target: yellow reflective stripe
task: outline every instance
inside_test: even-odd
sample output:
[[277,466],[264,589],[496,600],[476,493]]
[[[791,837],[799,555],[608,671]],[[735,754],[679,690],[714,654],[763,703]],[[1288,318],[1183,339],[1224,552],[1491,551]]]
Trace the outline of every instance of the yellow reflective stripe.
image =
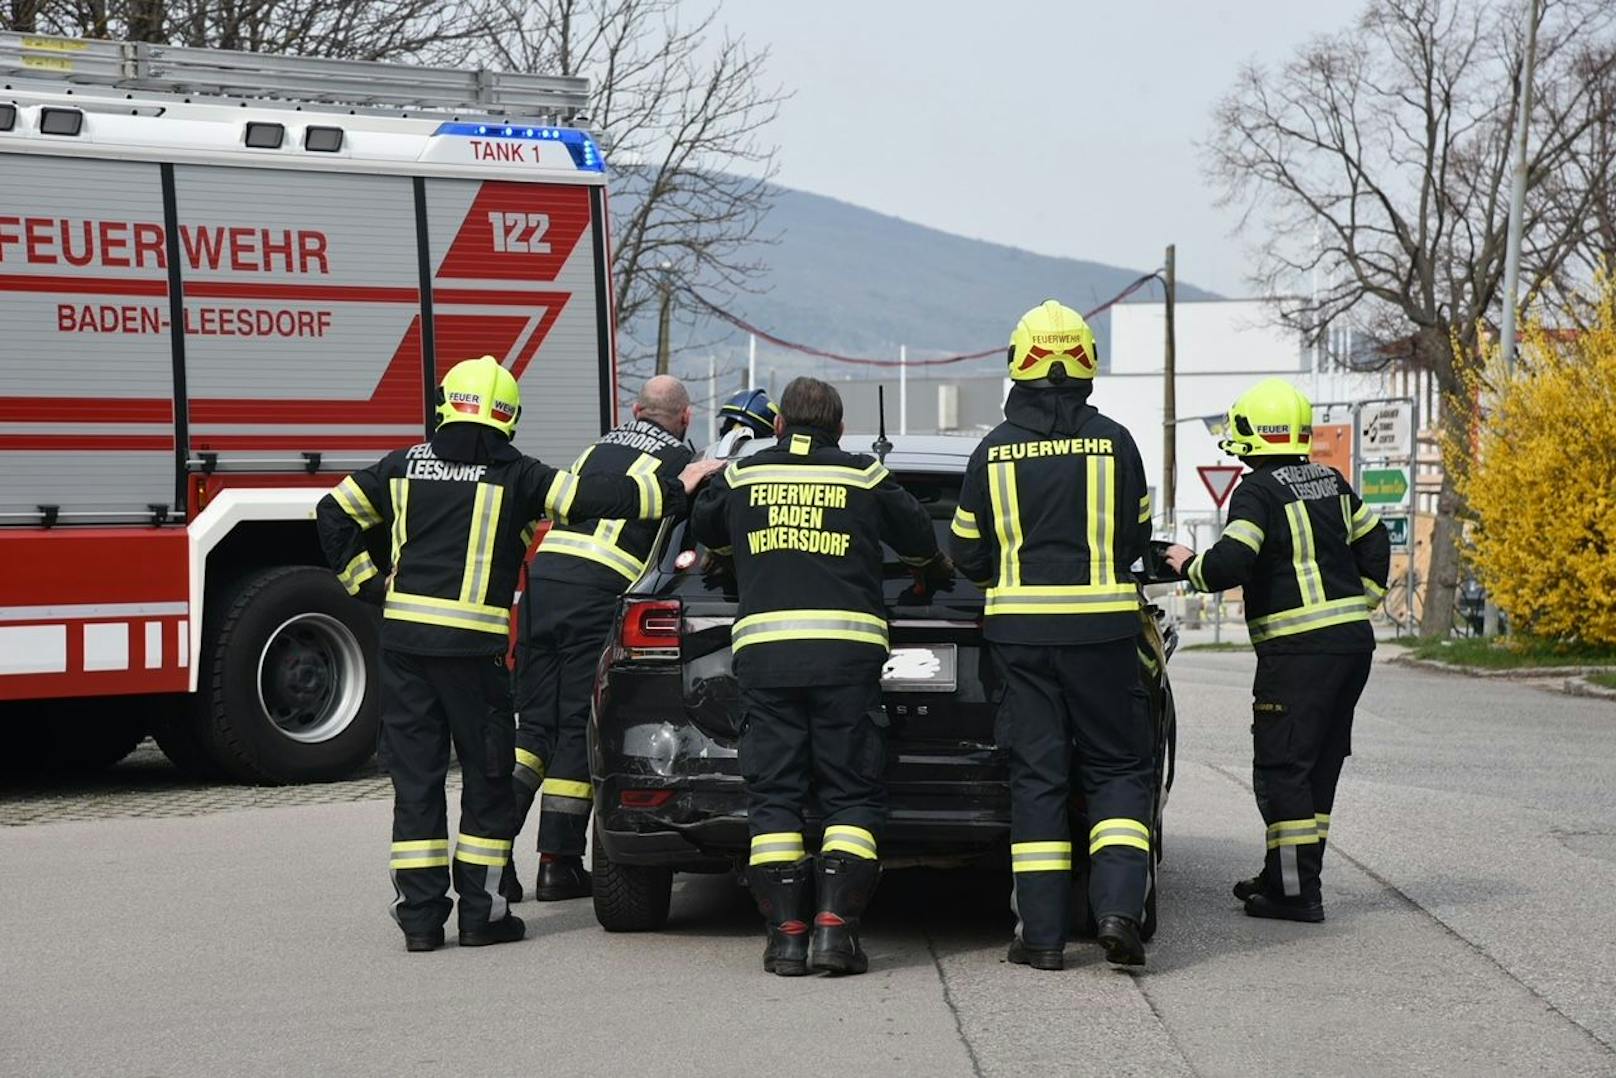
[[336,575],[350,595],[357,594],[362,584],[378,574],[378,570],[367,550],[354,557],[342,571]]
[[1317,817],[1295,820],[1277,821],[1267,826],[1267,831],[1271,834],[1293,831],[1304,831],[1313,830],[1316,826]]
[[779,464],[765,464],[742,467],[738,462],[729,464],[724,473],[726,482],[732,487],[761,483],[827,483],[850,486],[862,489],[873,489],[886,479],[889,473],[878,461],[861,469],[847,466]]
[[1328,838],[1330,823],[1330,814],[1318,813],[1315,817],[1315,823],[1319,839],[1322,841]]
[[553,778],[546,778],[541,788],[541,795],[564,797],[582,800],[592,800],[593,792],[590,783],[581,781]]
[[795,862],[801,860],[806,856],[802,834],[798,832],[768,833],[755,835],[751,837],[749,864],[753,865],[784,862]]
[[[660,463],[659,458],[647,453],[642,453],[628,469],[628,474],[633,477],[640,489],[641,499],[641,518],[646,519],[655,519],[661,517],[663,510],[663,497],[661,483],[657,473]],[[611,539],[615,541],[615,534]]]
[[500,486],[478,482],[473,504],[460,596],[461,603],[482,604],[486,600],[504,491]]
[[1188,563],[1186,567],[1186,575],[1190,583],[1196,590],[1206,592],[1211,590],[1206,583],[1203,573],[1204,568],[1203,561],[1205,554],[1196,554]]
[[1068,841],[1037,841],[1011,843],[1011,863],[1013,872],[1070,871],[1072,866],[1072,843]]
[[1314,844],[1320,840],[1318,829],[1318,820],[1316,816],[1311,818],[1296,820],[1277,821],[1266,828],[1267,849]]
[[400,565],[401,554],[407,541],[407,529],[409,480],[405,478],[396,478],[389,481],[393,515],[391,558],[391,565],[395,575]]
[[1293,565],[1302,605],[1309,606],[1325,602],[1325,596],[1321,574],[1316,559],[1315,540],[1305,501],[1294,501],[1285,506],[1291,534],[1293,550]]
[[518,746],[515,750],[515,760],[517,765],[535,773],[542,777],[545,770],[543,760],[537,754]]
[[1152,674],[1159,672],[1159,665],[1153,656],[1141,649],[1136,648],[1136,652],[1137,656],[1146,669]]
[[462,862],[500,868],[509,862],[512,845],[512,841],[473,836],[462,833],[457,835],[454,859]]
[[808,455],[811,450],[811,438],[802,434],[793,434],[790,441],[789,452],[793,455]]
[[449,863],[447,838],[435,839],[394,841],[391,845],[390,870],[403,870],[446,867]]
[[1253,644],[1275,638],[1356,621],[1366,621],[1371,617],[1365,596],[1353,596],[1301,607],[1266,616],[1248,619],[1248,628]]
[[586,461],[588,460],[596,446],[593,443],[584,449],[575,460],[568,470],[576,475],[581,475]]
[[1020,583],[1019,551],[1022,541],[1022,534],[1013,461],[989,464],[988,484],[995,531],[999,547],[999,571],[998,582],[1000,586],[1014,586]]
[[886,648],[888,643],[886,619],[856,611],[813,609],[800,609],[761,613],[738,619],[732,626],[732,652],[754,644],[794,640],[832,640],[869,644]]
[[563,523],[568,522],[568,513],[574,500],[578,486],[578,476],[568,471],[558,470],[555,474],[544,502],[546,514],[553,520]]
[[1087,456],[1086,461],[1086,539],[1090,557],[1089,578],[1091,584],[1111,584],[1115,582],[1114,551],[1115,523],[1113,509],[1113,496],[1114,458],[1107,456]]
[[842,852],[866,859],[877,859],[877,844],[873,833],[863,828],[850,825],[832,825],[825,829],[821,851],[823,853]]
[[1365,506],[1361,506],[1352,520],[1352,524],[1349,534],[1349,542],[1354,543],[1371,533],[1381,522],[1379,516]]
[[388,593],[384,606],[384,618],[501,634],[508,633],[510,611],[505,608],[465,603],[428,596],[393,591]]
[[981,536],[975,514],[967,511],[962,508],[958,508],[951,522],[950,529],[953,534],[965,539],[979,540]]
[[520,536],[522,545],[525,549],[531,546],[537,533],[537,522],[529,522],[522,530]]
[[364,491],[350,475],[343,479],[331,492],[339,507],[363,529],[367,529],[380,523],[382,519]]
[[1385,597],[1387,589],[1368,577],[1360,577],[1360,583],[1363,588],[1366,601],[1370,610],[1376,609]]
[[600,542],[589,536],[552,529],[538,548],[541,553],[567,555],[599,563],[622,575],[631,583],[639,578],[645,567],[644,561],[633,557],[617,547]]
[[1133,611],[1139,608],[1138,592],[1136,586],[1121,584],[1081,584],[1077,585],[1030,585],[993,587],[987,590],[985,611],[986,615],[1025,614],[1097,614]]
[[1262,528],[1253,522],[1245,520],[1231,520],[1222,532],[1222,537],[1236,540],[1251,549],[1254,553],[1259,552],[1266,534]]
[[1150,848],[1150,831],[1146,825],[1138,821],[1125,818],[1109,818],[1100,821],[1091,827],[1089,853],[1093,855],[1107,846],[1121,846],[1138,849],[1148,852]]
[[1148,523],[1152,517],[1152,509],[1150,496],[1148,493],[1140,499],[1140,507],[1138,521],[1141,524]]

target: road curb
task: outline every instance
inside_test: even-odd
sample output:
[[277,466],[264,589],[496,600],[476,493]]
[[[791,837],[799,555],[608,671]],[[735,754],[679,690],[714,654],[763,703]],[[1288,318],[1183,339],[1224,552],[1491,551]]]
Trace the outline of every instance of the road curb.
[[1616,690],[1595,684],[1583,677],[1575,677],[1567,679],[1564,683],[1562,692],[1576,696],[1616,701]]
[[[1616,672],[1616,668],[1601,666],[1532,667],[1495,670],[1470,667],[1433,660],[1422,659],[1409,655],[1396,655],[1386,661],[1418,668],[1471,677],[1512,680],[1540,680],[1558,678],[1582,679],[1591,674]],[[1590,684],[1588,695],[1597,695],[1609,691]]]

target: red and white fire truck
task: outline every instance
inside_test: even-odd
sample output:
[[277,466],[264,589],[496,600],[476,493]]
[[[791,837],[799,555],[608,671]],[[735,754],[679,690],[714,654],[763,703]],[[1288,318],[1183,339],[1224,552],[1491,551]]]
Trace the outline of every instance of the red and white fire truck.
[[10,34],[0,35],[0,733],[12,762],[89,764],[119,759],[148,731],[181,767],[257,782],[313,781],[346,774],[371,757],[376,735],[375,613],[348,599],[321,561],[311,517],[318,496],[347,472],[426,434],[440,374],[458,360],[492,353],[519,378],[530,413],[516,444],[536,456],[567,459],[614,421],[616,397],[603,156],[587,128],[586,80]]

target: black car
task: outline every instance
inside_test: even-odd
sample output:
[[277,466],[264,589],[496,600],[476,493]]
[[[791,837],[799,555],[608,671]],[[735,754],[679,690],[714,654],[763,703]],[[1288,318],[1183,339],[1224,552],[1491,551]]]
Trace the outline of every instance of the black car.
[[[609,931],[655,930],[667,922],[673,872],[729,872],[745,865],[749,841],[743,781],[737,763],[738,689],[731,667],[730,628],[736,609],[735,581],[726,563],[695,545],[683,524],[664,524],[645,575],[622,598],[616,629],[600,663],[591,722],[590,747],[595,794],[594,901],[598,921]],[[888,549],[885,569],[892,653],[883,676],[889,727],[890,818],[882,840],[883,861],[888,867],[1007,865],[1009,833],[1008,760],[999,682],[981,636],[984,595],[963,579],[928,599],[918,592],[913,572]],[[1176,632],[1161,610],[1147,605],[1141,616],[1138,653],[1150,714],[1138,717],[1156,731],[1156,850],[1144,929],[1147,940],[1155,927],[1154,864],[1160,857],[1161,814],[1172,779],[1175,715],[1165,664],[1176,644]],[[884,463],[926,507],[945,547],[972,438],[900,436]],[[1085,834],[1080,791],[1074,793],[1074,834]],[[805,836],[813,849],[817,820],[808,819]],[[1074,887],[1074,901],[1081,902],[1086,887]],[[1161,569],[1143,582],[1168,578]]]

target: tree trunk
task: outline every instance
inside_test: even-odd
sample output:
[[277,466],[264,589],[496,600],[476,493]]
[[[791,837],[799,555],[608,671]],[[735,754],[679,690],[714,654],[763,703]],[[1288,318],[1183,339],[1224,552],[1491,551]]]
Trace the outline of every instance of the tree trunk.
[[[1463,502],[1458,489],[1459,474],[1468,464],[1471,454],[1471,427],[1474,410],[1472,398],[1462,387],[1450,391],[1444,386],[1441,426],[1443,466],[1443,477],[1438,496],[1437,515],[1434,523],[1421,622],[1421,635],[1447,637],[1453,630],[1461,561],[1459,546],[1463,530]],[[1450,383],[1450,379],[1442,378],[1441,383]]]

